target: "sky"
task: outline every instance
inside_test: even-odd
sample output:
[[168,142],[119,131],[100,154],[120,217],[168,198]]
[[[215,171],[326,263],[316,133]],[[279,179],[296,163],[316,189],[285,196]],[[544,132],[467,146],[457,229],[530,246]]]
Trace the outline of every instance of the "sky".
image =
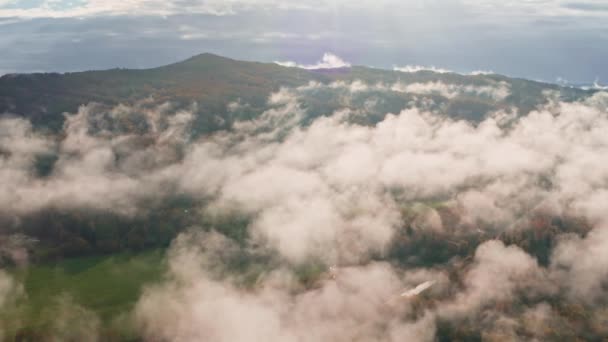
[[118,67],[145,68],[169,64],[203,52],[210,52],[237,59],[269,62],[278,61],[304,65],[315,65],[326,52],[340,57],[347,64],[389,68],[408,66],[424,66],[464,72],[483,70],[514,76],[554,82],[585,83],[608,81],[608,71],[605,61],[608,56],[608,0],[523,0],[519,1],[459,0],[333,0],[329,1],[307,0],[288,2],[271,0],[0,0],[0,74],[19,72],[75,71]]

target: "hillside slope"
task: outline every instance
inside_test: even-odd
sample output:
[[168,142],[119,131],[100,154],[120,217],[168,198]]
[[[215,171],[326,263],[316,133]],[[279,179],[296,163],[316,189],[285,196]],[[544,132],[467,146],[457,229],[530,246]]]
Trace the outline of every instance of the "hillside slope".
[[[0,77],[0,113],[8,113],[29,118],[36,125],[58,130],[62,125],[64,112],[75,112],[80,105],[95,102],[110,106],[121,103],[130,104],[150,98],[157,103],[169,101],[179,104],[188,105],[194,102],[198,103],[199,125],[204,131],[214,131],[213,116],[220,115],[226,119],[226,105],[232,101],[239,100],[250,105],[253,113],[263,108],[269,94],[281,87],[291,87],[305,85],[312,81],[324,83],[335,81],[351,82],[357,80],[370,84],[401,82],[405,84],[430,84],[439,83],[482,87],[506,83],[510,89],[510,96],[498,102],[498,106],[514,106],[524,113],[528,112],[544,101],[543,91],[559,91],[563,101],[573,100],[586,94],[583,90],[496,75],[463,75],[452,73],[438,73],[427,71],[408,73],[364,67],[358,67],[330,70],[306,70],[280,66],[275,64],[239,61],[211,54],[202,54],[181,62],[157,68],[139,70],[119,69],[66,73],[11,74]],[[449,105],[448,114],[477,121],[492,109],[496,109],[496,101],[485,101],[477,97],[440,98],[436,96],[436,101]],[[411,97],[398,95],[402,98],[389,108],[396,109],[404,107]]]

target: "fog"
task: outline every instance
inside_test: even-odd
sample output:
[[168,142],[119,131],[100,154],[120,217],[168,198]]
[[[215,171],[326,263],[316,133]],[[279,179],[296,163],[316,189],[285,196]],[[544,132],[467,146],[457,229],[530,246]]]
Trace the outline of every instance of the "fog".
[[[432,94],[446,97],[473,96],[498,101],[510,95],[508,83],[475,87],[441,83],[415,84],[368,84],[358,81],[352,83],[312,84],[298,88],[286,88],[269,95],[267,109],[251,120],[237,120],[230,129],[204,136],[196,135],[193,126],[197,107],[157,106],[147,102],[110,109],[94,104],[83,106],[77,113],[67,114],[60,136],[38,132],[24,118],[0,118],[0,207],[18,230],[21,218],[46,208],[58,209],[91,208],[126,216],[145,215],[171,196],[185,194],[201,201],[191,215],[207,216],[240,214],[248,218],[246,240],[239,242],[216,231],[189,226],[172,242],[167,258],[169,269],[162,282],[146,287],[133,312],[139,330],[147,339],[163,341],[294,341],[317,340],[346,341],[429,341],[451,329],[476,329],[485,340],[505,338],[542,339],[583,329],[596,337],[607,333],[600,323],[606,319],[604,282],[606,277],[608,170],[603,158],[608,152],[608,93],[600,92],[577,102],[562,102],[555,93],[546,92],[547,104],[521,117],[514,108],[499,108],[479,123],[451,118],[432,106],[417,104],[433,102]],[[355,120],[363,114],[349,106],[311,118],[303,99],[319,95],[339,88],[342,103],[368,96],[366,111],[381,116],[379,123],[361,124]],[[420,101],[397,113],[380,113],[383,93],[413,93]],[[547,233],[555,239],[546,262],[539,259],[526,236]],[[455,248],[443,263],[427,257],[435,241],[470,247],[471,254]],[[558,311],[569,305],[583,305],[588,314],[585,325],[574,326]],[[36,170],[37,157],[51,154],[57,157],[50,172],[42,177]],[[231,260],[243,256],[266,261],[246,267],[245,273],[234,272]],[[0,307],[13,285],[12,280],[0,273]],[[318,265],[312,281],[302,281],[300,267]],[[580,229],[551,223],[554,218],[584,222]],[[226,106],[234,114],[248,105],[237,101]],[[417,254],[414,244],[431,248]],[[399,248],[407,255],[401,259],[393,257]],[[100,324],[92,318],[87,333]]]

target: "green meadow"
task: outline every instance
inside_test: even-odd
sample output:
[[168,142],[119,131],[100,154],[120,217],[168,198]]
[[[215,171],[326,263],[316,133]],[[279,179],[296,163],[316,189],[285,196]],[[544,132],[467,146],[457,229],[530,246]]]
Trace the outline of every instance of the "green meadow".
[[31,265],[25,268],[11,270],[12,275],[22,286],[18,300],[0,314],[1,319],[4,323],[5,338],[37,340],[40,332],[51,332],[62,340],[71,340],[63,334],[62,325],[97,328],[108,338],[125,338],[132,334],[133,327],[130,314],[145,285],[159,281],[165,269],[164,250],[158,249],[137,254],[125,253],[102,256],[72,258],[53,263]]

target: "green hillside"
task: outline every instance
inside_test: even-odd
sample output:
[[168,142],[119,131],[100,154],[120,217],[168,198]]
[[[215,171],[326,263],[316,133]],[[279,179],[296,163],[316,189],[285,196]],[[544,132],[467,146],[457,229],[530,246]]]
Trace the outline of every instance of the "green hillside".
[[[582,90],[520,79],[514,79],[498,75],[463,75],[452,73],[438,73],[427,71],[408,73],[357,66],[350,68],[322,70],[307,70],[285,67],[272,63],[244,62],[209,54],[201,54],[185,61],[153,69],[138,70],[120,69],[66,73],[13,74],[0,77],[0,113],[9,113],[30,118],[35,125],[56,130],[61,127],[64,112],[75,112],[80,105],[95,102],[110,106],[122,103],[127,104],[149,98],[158,103],[169,101],[179,104],[188,105],[194,102],[198,104],[199,126],[203,132],[226,127],[218,127],[213,121],[214,115],[219,115],[231,121],[226,112],[226,104],[238,99],[250,105],[253,113],[263,108],[269,93],[280,88],[304,85],[312,81],[326,83],[339,80],[346,81],[359,80],[369,84],[402,82],[406,84],[432,82],[442,82],[450,84],[484,86],[505,82],[511,86],[511,95],[500,105],[517,107],[525,114],[543,101],[542,92],[548,90],[559,91],[564,100],[573,100],[587,93]],[[484,101],[477,98],[460,98],[449,102],[451,115],[477,120],[496,105],[495,101]],[[402,107],[410,99],[406,96],[394,107]]]

